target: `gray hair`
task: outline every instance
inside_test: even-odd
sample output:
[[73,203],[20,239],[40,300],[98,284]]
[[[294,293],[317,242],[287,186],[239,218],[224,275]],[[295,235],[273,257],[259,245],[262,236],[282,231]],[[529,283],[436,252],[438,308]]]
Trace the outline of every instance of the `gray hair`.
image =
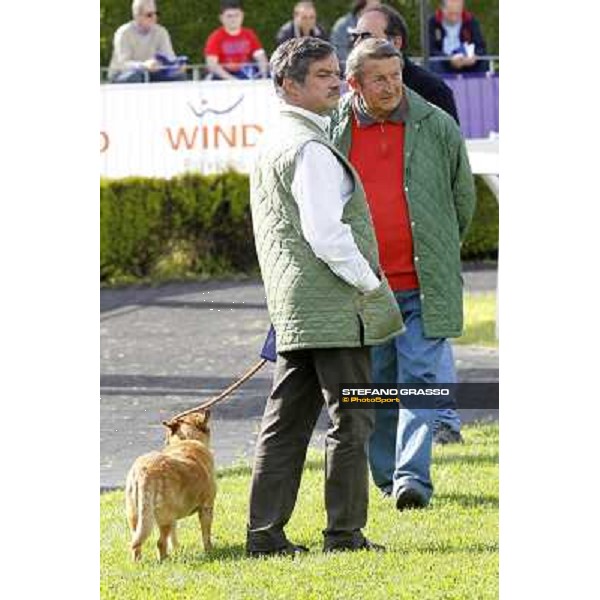
[[377,60],[396,57],[400,60],[401,70],[404,66],[404,61],[401,53],[387,40],[375,38],[367,38],[355,46],[348,56],[346,64],[346,79],[354,78],[360,81],[364,63],[368,60]]
[[132,5],[132,14],[134,18],[140,15],[149,10],[156,10],[155,0],[133,0]]
[[335,53],[335,48],[329,43],[320,39],[306,36],[308,37],[293,38],[283,43],[277,47],[270,60],[270,67],[276,89],[280,92],[284,79],[290,79],[298,83],[303,84],[309,71],[310,65],[314,62],[324,59]]
[[297,10],[302,7],[303,8],[311,8],[316,10],[315,3],[311,0],[302,0],[297,2],[294,6],[293,13],[296,14]]

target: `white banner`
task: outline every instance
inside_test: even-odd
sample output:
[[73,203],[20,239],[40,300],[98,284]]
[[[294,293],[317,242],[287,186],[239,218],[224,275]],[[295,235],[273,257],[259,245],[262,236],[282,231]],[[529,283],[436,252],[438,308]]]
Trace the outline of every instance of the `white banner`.
[[225,81],[136,84],[109,84],[101,86],[101,103],[102,109],[100,138],[101,176],[117,178],[133,175],[163,177],[169,177],[186,172],[216,173],[230,168],[246,173],[250,171],[254,158],[256,145],[277,111],[278,101],[271,80]]
[[[101,86],[102,108],[100,135],[101,176],[116,178],[135,175],[167,178],[187,172],[216,173],[230,168],[243,173],[249,173],[252,167],[258,142],[278,112],[278,101],[271,80],[250,81],[216,81],[134,84],[107,84]],[[474,173],[498,173],[498,138],[481,142],[468,140],[467,144]]]

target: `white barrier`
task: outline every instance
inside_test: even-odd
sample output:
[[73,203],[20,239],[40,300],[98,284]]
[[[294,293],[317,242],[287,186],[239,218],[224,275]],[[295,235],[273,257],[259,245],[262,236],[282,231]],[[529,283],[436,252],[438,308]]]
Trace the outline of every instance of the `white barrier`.
[[102,105],[100,140],[101,175],[112,178],[134,175],[162,177],[169,177],[186,172],[214,173],[230,168],[248,174],[252,164],[257,143],[276,111],[278,102],[271,80],[253,81],[191,82],[101,85]]
[[[169,177],[186,172],[215,173],[231,168],[242,173],[249,173],[255,156],[256,146],[261,136],[272,123],[277,111],[278,102],[271,80],[249,81],[214,81],[138,84],[101,85],[102,107],[100,134],[101,176],[116,178],[134,175],[160,177]],[[491,140],[467,140],[473,173],[498,174],[498,138]]]
[[490,134],[489,138],[479,139],[470,139],[466,140],[467,149],[471,168],[474,174],[499,176],[499,136],[496,132],[495,134]]

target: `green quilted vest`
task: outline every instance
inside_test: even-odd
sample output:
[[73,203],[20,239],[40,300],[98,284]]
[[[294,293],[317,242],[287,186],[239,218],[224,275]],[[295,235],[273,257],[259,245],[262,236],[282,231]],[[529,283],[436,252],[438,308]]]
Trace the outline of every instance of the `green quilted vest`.
[[310,141],[322,143],[332,151],[354,180],[354,193],[344,207],[343,221],[350,226],[358,247],[375,272],[380,273],[377,246],[370,214],[359,178],[346,159],[330,143],[318,126],[299,114],[283,110],[277,131],[265,137],[251,177],[251,206],[255,241],[259,263],[265,287],[270,317],[276,331],[278,352],[314,348],[356,347],[383,343],[403,331],[402,319],[392,292],[384,278],[381,286],[373,292],[363,294],[334,274],[324,261],[318,259],[302,234],[298,208],[291,192],[296,156],[303,146]]

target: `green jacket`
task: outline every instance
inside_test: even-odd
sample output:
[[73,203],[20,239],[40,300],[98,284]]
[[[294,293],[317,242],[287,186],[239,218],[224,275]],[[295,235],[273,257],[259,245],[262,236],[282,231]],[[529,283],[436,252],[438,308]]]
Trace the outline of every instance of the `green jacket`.
[[[404,183],[412,229],[415,266],[420,287],[424,328],[426,337],[459,337],[463,332],[463,305],[460,248],[474,213],[476,198],[474,183],[463,138],[455,121],[442,111],[405,86],[404,91],[408,104],[408,115],[405,122]],[[349,155],[351,144],[352,93],[343,97],[332,120],[331,137],[334,144],[345,156]]]
[[370,214],[362,186],[352,166],[331,144],[324,133],[308,119],[294,112],[283,111],[280,127],[263,141],[251,178],[251,207],[256,249],[266,292],[269,314],[277,335],[277,352],[313,348],[355,347],[380,344],[403,332],[402,318],[393,294],[385,278],[375,291],[363,294],[334,274],[324,261],[319,259],[303,236],[297,204],[291,191],[298,153],[307,142],[314,141],[329,147],[354,181],[354,193],[345,205],[342,219],[350,226],[357,246],[376,274],[380,272],[377,245]]

